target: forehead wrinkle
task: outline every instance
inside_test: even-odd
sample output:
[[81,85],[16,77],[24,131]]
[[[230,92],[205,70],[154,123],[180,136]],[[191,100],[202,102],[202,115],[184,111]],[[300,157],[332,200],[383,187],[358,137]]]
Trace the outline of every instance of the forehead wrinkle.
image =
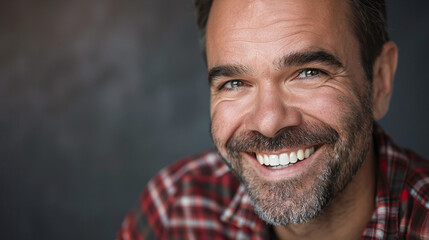
[[[321,33],[317,33],[311,30],[314,25],[310,23],[305,23],[299,22],[299,23],[295,20],[279,20],[274,23],[267,24],[263,26],[255,26],[243,27],[235,26],[231,28],[226,28],[221,31],[216,35],[224,37],[223,41],[228,42],[238,42],[261,43],[274,42],[281,41],[287,38],[296,36],[302,33],[309,33],[319,35]],[[293,22],[295,23],[288,23]]]
[[[271,16],[269,17],[254,17],[250,20],[244,21],[240,19],[237,23],[233,25],[232,29],[238,29],[257,30],[264,29],[270,27],[274,27],[278,28],[280,25],[280,28],[294,26],[302,26],[306,25],[312,27],[314,22],[318,22],[314,18],[299,16],[290,16],[286,19],[277,17],[271,17],[275,15],[277,11],[273,11],[266,15]],[[282,14],[278,14],[277,16],[282,16]]]

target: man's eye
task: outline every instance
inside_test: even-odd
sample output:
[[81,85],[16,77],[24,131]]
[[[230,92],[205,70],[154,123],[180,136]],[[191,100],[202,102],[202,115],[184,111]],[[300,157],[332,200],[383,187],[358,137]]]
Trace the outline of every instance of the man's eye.
[[306,69],[304,70],[303,70],[299,73],[298,78],[309,78],[314,77],[322,73],[320,70],[314,69]]
[[241,81],[237,80],[231,80],[227,82],[221,87],[227,90],[235,90],[243,86],[245,84]]

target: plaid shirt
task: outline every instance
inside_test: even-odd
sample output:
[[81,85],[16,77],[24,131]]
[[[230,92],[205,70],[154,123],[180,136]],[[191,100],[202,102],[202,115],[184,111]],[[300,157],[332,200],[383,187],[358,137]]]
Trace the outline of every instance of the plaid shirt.
[[[141,196],[139,206],[129,213],[125,219],[118,233],[118,240],[165,239],[275,239],[273,228],[266,224],[255,214],[249,198],[243,186],[231,172],[215,152],[207,152],[195,158],[188,158],[178,162],[164,169],[150,181]],[[429,162],[410,151],[397,147],[387,135],[376,124],[374,132],[374,136],[378,157],[379,173],[377,177],[377,183],[376,208],[371,219],[363,233],[362,239],[429,239]]]

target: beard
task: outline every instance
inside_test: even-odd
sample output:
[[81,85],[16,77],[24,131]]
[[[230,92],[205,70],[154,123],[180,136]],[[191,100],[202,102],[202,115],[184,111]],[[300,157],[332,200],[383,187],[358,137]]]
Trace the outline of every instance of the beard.
[[[369,94],[361,99],[359,106],[348,99],[339,99],[345,105],[343,113],[340,117],[342,125],[338,131],[323,122],[311,123],[305,123],[299,126],[288,127],[283,129],[273,138],[266,137],[258,132],[252,131],[234,135],[226,142],[227,157],[221,156],[223,160],[227,163],[232,171],[244,185],[256,212],[261,219],[272,225],[287,225],[307,222],[320,214],[330,202],[342,192],[360,168],[366,157],[370,148],[372,136],[371,98]],[[277,151],[286,148],[302,147],[303,146],[320,146],[321,151],[310,167],[303,173],[295,177],[276,181],[268,181],[259,176],[254,170],[243,162],[242,154],[245,152],[250,153]],[[212,134],[216,146],[221,146],[219,140]]]

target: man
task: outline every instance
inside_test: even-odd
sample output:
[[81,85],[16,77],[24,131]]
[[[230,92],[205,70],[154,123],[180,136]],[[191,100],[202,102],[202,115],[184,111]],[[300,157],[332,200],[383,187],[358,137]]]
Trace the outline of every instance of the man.
[[169,239],[429,239],[429,163],[412,152],[398,148],[374,121],[383,117],[388,109],[397,61],[397,46],[388,40],[384,2],[371,0],[306,0],[217,0],[211,1],[197,0],[198,22],[202,33],[211,93],[211,133],[220,157],[212,152],[181,161],[161,171],[148,185],[141,199],[141,205],[126,218],[118,235],[120,239],[144,239],[148,238]]

